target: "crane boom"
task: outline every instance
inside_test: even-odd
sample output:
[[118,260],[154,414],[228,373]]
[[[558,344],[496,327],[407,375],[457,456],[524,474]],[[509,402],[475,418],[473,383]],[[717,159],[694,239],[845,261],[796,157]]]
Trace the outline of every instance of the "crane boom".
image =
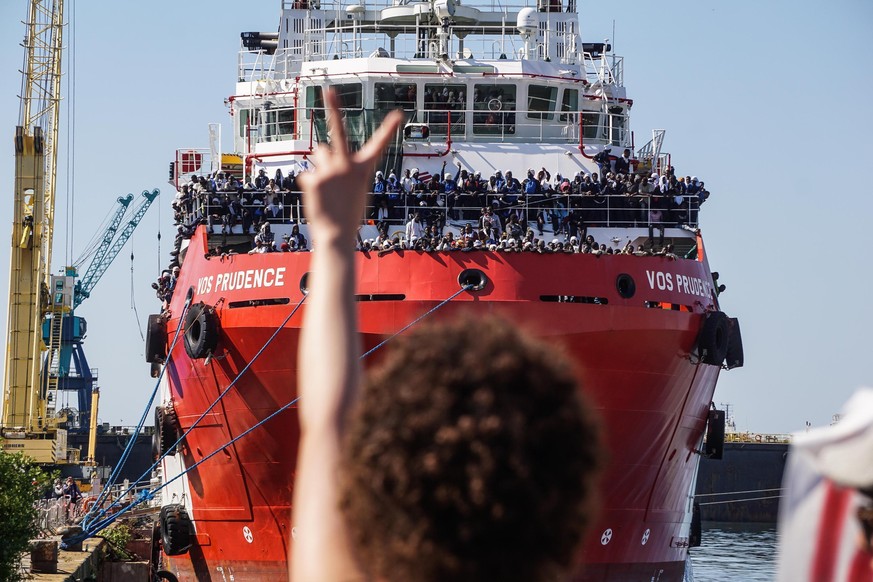
[[58,131],[61,91],[61,65],[63,41],[63,0],[31,0],[26,24],[27,30],[24,46],[26,55],[20,111],[20,123],[15,132],[15,173],[12,251],[10,261],[10,292],[7,315],[8,339],[4,373],[2,431],[4,437],[35,436],[31,441],[6,440],[3,445],[4,450],[20,450],[41,462],[61,462],[66,454],[65,432],[58,428],[54,410],[41,386],[40,377],[42,343],[41,322],[49,306],[48,276],[50,272],[54,218]]
[[109,267],[132,234],[150,206],[159,194],[159,190],[155,189],[150,192],[142,191],[142,199],[134,211],[132,216],[119,233],[118,226],[128,205],[133,198],[132,193],[124,198],[118,198],[118,202],[122,205],[121,216],[117,215],[117,222],[113,221],[107,229],[95,256],[84,273],[74,287],[73,309],[77,308],[90,294],[94,287]]

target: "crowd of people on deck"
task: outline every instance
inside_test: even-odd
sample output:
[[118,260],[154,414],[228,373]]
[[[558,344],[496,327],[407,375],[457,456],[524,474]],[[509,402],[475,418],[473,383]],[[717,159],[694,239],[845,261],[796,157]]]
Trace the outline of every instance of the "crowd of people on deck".
[[506,221],[511,214],[516,214],[521,222],[535,221],[541,234],[545,225],[550,223],[553,231],[566,233],[573,222],[589,225],[621,224],[625,225],[656,224],[675,225],[696,223],[698,208],[710,196],[704,184],[694,176],[677,176],[672,166],[663,174],[634,172],[629,149],[619,158],[611,158],[608,149],[594,157],[601,171],[588,174],[580,171],[571,176],[554,175],[545,168],[527,170],[525,177],[520,179],[510,170],[493,172],[485,179],[481,172],[465,169],[459,162],[454,173],[446,172],[446,163],[437,174],[423,173],[414,168],[408,169],[399,177],[391,171],[387,177],[380,171],[376,172],[373,185],[373,209],[369,218],[380,223],[408,219],[405,209],[420,207],[426,222],[475,219],[479,208],[492,207]]
[[[439,172],[432,174],[408,167],[401,175],[377,171],[371,188],[373,195],[367,218],[377,225],[405,224],[415,208],[426,225],[479,219],[479,208],[491,207],[505,225],[512,214],[525,226],[531,222],[542,236],[547,225],[555,233],[569,236],[577,226],[630,225],[677,226],[683,224],[696,225],[698,208],[710,197],[704,183],[695,176],[679,176],[671,166],[663,173],[637,171],[628,149],[615,158],[607,148],[593,158],[600,171],[591,173],[578,172],[571,176],[551,173],[547,168],[528,169],[521,179],[511,169],[494,171],[485,178],[480,171],[464,168],[458,161],[454,172],[447,172],[445,161]],[[190,236],[198,224],[206,224],[210,233],[229,233],[238,224],[247,235],[262,232],[263,224],[296,223],[305,218],[293,170],[286,175],[279,168],[271,178],[262,167],[254,180],[243,182],[223,171],[192,178],[181,186],[173,203],[176,225],[184,235]]]
[[[607,147],[594,157],[598,172],[578,172],[571,176],[530,167],[520,179],[512,169],[491,171],[485,178],[481,171],[465,168],[458,162],[450,173],[445,162],[438,173],[431,174],[410,167],[399,176],[393,172],[376,171],[372,187],[372,203],[364,220],[377,227],[378,237],[358,240],[357,250],[383,253],[395,250],[441,251],[467,251],[482,250],[506,252],[660,255],[675,258],[672,248],[663,242],[665,226],[696,225],[698,208],[710,197],[703,181],[692,175],[679,176],[671,165],[663,174],[642,170],[626,148],[620,156],[613,156]],[[306,221],[294,171],[277,170],[271,177],[263,167],[252,180],[242,181],[229,172],[223,171],[192,177],[182,184],[172,204],[177,231],[171,264],[152,285],[164,306],[171,300],[179,267],[178,257],[183,240],[192,236],[197,226],[204,223],[210,233],[229,234],[233,229],[253,235],[251,253],[308,251],[311,247],[298,226]],[[650,244],[645,248],[628,244],[620,250],[598,242],[587,232],[588,228],[607,225],[648,226]],[[292,224],[292,232],[276,239],[270,224]],[[449,221],[461,229],[446,229]],[[661,231],[657,245],[655,230]]]
[[172,204],[176,226],[189,232],[189,237],[198,224],[206,224],[211,233],[229,233],[234,226],[241,225],[244,233],[258,233],[265,223],[281,223],[295,220],[295,209],[299,206],[300,194],[296,182],[296,173],[292,170],[286,176],[280,167],[272,177],[268,177],[265,169],[261,168],[253,180],[242,182],[229,172],[220,171],[200,176],[194,175],[186,182],[182,184]]
[[167,308],[172,298],[180,271],[180,267],[177,260],[178,253],[173,255],[173,262],[168,270],[164,270],[156,281],[152,283],[152,287],[155,291],[157,297],[165,310]]
[[286,233],[282,235],[281,242],[277,241],[269,223],[264,223],[253,239],[254,246],[249,252],[249,254],[274,252],[287,252],[308,251],[308,241],[300,231],[299,225],[293,224],[291,234]]
[[436,225],[427,226],[421,223],[419,213],[415,213],[406,226],[405,232],[389,236],[386,230],[381,230],[376,238],[358,239],[357,250],[383,254],[390,251],[407,250],[431,252],[438,251],[451,251],[534,252],[542,254],[559,253],[575,253],[599,255],[627,255],[644,256],[661,255],[671,259],[677,258],[670,243],[656,246],[654,240],[647,246],[643,245],[635,246],[629,242],[622,248],[614,248],[604,243],[598,243],[591,234],[584,235],[580,232],[566,237],[547,239],[537,237],[531,228],[521,232],[517,221],[511,218],[507,228],[498,234],[499,227],[493,226],[498,219],[491,209],[484,208],[479,227],[468,222],[457,236],[452,230],[444,232]]

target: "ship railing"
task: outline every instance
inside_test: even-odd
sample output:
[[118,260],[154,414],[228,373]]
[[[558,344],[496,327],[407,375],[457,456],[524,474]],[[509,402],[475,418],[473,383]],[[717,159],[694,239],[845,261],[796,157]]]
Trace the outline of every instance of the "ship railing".
[[788,433],[766,433],[744,432],[727,432],[725,435],[725,442],[744,443],[754,443],[787,444],[792,442],[792,436]]
[[[657,229],[672,228],[683,225],[692,229],[698,226],[700,202],[696,196],[685,196],[682,204],[652,204],[650,197],[618,195],[592,196],[577,194],[543,196],[534,194],[524,201],[507,204],[504,194],[461,194],[455,202],[447,201],[444,194],[418,193],[392,198],[390,192],[374,196],[364,210],[363,224],[394,226],[403,226],[417,211],[423,223],[444,225],[450,223],[478,222],[484,207],[494,208],[504,226],[509,215],[514,214],[520,222],[535,228],[539,221],[554,232],[568,232],[574,223],[592,227],[632,227]],[[242,214],[231,218],[226,204],[202,203],[197,210],[193,204],[186,209],[184,225],[192,229],[197,224],[206,224],[210,234],[254,234],[253,225],[261,221],[276,225],[283,224],[304,224],[307,220],[300,192],[280,192],[246,191],[249,196],[276,197],[278,212],[274,215],[268,212],[265,204],[241,204]],[[386,205],[372,200],[377,196],[383,197]],[[237,193],[219,193],[235,198]]]
[[429,194],[420,199],[413,193],[405,203],[387,204],[387,213],[383,206],[367,205],[365,223],[369,224],[404,225],[417,211],[423,223],[432,224],[478,222],[484,208],[491,208],[500,218],[501,226],[505,228],[507,219],[512,215],[517,216],[519,222],[536,230],[536,225],[541,222],[555,232],[569,232],[573,224],[595,227],[636,227],[660,229],[684,226],[694,229],[698,226],[700,200],[693,196],[687,196],[682,204],[669,207],[652,206],[651,201],[643,197],[630,197],[623,195],[612,195],[596,197],[577,194],[563,195],[554,195],[550,197],[532,196],[530,200],[508,204],[501,201],[502,194],[470,195],[462,194],[459,202],[447,205],[445,196]]
[[[524,2],[511,0],[507,1],[499,0],[478,0],[467,4],[483,12],[495,12],[513,15],[512,25],[515,25],[515,14],[523,8],[528,7],[545,9],[547,5],[553,7],[557,11],[574,11],[576,3],[572,0],[552,0],[548,3],[544,0],[533,0]],[[346,7],[360,3],[356,0],[347,0],[336,2],[317,0],[283,0],[283,9],[295,9],[318,8],[324,11],[336,11],[342,13],[345,18]],[[379,10],[400,5],[422,3],[408,0],[396,0],[377,2],[366,2],[367,10]]]
[[[447,69],[433,62],[443,55],[455,60],[513,60],[520,57],[523,45],[519,37],[500,33],[514,30],[515,20],[505,26],[483,26],[469,27],[463,45],[451,41],[444,51],[434,40],[418,40],[415,26],[380,26],[377,34],[364,34],[346,24],[331,28],[313,29],[307,32],[307,41],[303,46],[276,50],[274,54],[262,49],[240,51],[238,55],[238,81],[262,83],[258,88],[260,93],[281,92],[280,80],[292,78],[300,72],[311,75],[306,65],[319,61],[373,57],[426,60],[428,64],[419,64],[420,70],[410,71],[396,71],[391,67],[391,73],[438,73]],[[545,40],[533,46],[541,55],[550,44],[561,43],[567,46],[565,34],[550,33]],[[563,54],[563,62],[583,62],[582,55]],[[597,70],[586,70],[586,78],[597,79]],[[274,81],[278,84],[272,87],[268,81]],[[496,41],[495,35],[501,35]]]
[[[423,27],[380,25],[377,32],[368,31],[364,33],[356,26],[345,21],[337,27],[309,30],[303,54],[298,57],[308,62],[323,60],[375,57],[386,57],[400,59],[426,59],[429,63],[419,65],[419,70],[399,71],[409,73],[439,73],[451,68],[439,65],[436,61],[447,57],[456,60],[514,60],[520,57],[524,44],[515,33],[515,19],[505,25],[481,25],[464,27],[465,38],[462,45],[454,36],[444,47],[432,39],[419,39],[420,30],[434,26]],[[549,33],[544,41],[535,44],[538,54],[542,53],[547,45],[564,39],[564,34]]]
[[238,81],[243,82],[292,79],[299,73],[311,74],[306,67],[318,67],[318,61],[371,57],[387,57],[399,59],[429,61],[415,64],[422,70],[414,71],[391,71],[397,73],[441,73],[451,67],[449,63],[439,64],[447,59],[465,61],[533,59],[544,60],[551,59],[563,65],[582,65],[585,78],[590,82],[623,85],[623,58],[611,53],[589,53],[572,48],[579,45],[574,27],[544,27],[530,48],[534,51],[525,58],[525,44],[518,34],[513,10],[500,10],[497,14],[504,14],[502,21],[485,24],[457,24],[450,28],[451,34],[444,43],[434,39],[439,35],[425,33],[442,29],[438,23],[394,24],[378,21],[378,10],[368,5],[367,9],[374,21],[362,22],[359,16],[352,18],[345,14],[315,20],[305,32],[300,46],[271,50],[244,44],[238,56]]
[[[102,435],[114,435],[126,437],[134,434],[136,430],[136,426],[123,426],[117,425],[113,426],[109,422],[98,425],[98,433]],[[140,431],[141,435],[149,436],[154,433],[154,426],[144,426]]]
[[599,83],[603,85],[609,85],[613,84],[620,87],[623,86],[624,66],[624,57],[610,53],[595,54],[584,52],[582,55],[582,63],[588,83]]
[[238,54],[238,82],[252,82],[258,84],[256,88],[259,93],[265,94],[286,92],[288,88],[287,80],[283,85],[282,81],[294,77],[300,69],[299,64],[304,55],[304,47],[293,47],[289,48],[278,49],[273,53],[263,50],[241,50]]
[[[450,43],[445,52],[432,40],[418,40],[413,27],[400,26],[396,27],[382,26],[378,34],[366,35],[358,33],[351,35],[351,30],[340,27],[336,31],[320,29],[309,31],[310,40],[303,46],[277,50],[273,53],[263,50],[241,50],[238,55],[238,81],[257,83],[256,92],[263,94],[280,93],[288,90],[289,80],[301,73],[312,74],[305,64],[320,61],[372,57],[386,57],[409,60],[421,60],[427,63],[405,65],[416,69],[381,71],[396,74],[438,74],[467,72],[464,67],[483,66],[475,61],[495,61],[522,59],[523,42],[511,34],[494,38],[504,27],[486,26],[471,27],[462,44]],[[586,82],[623,86],[623,57],[611,54],[607,55],[564,52],[558,56],[559,62],[566,65],[581,64]],[[537,55],[547,55],[547,47],[557,44],[562,47],[571,45],[566,33],[547,33],[544,40],[533,45]],[[445,55],[455,61],[474,61],[455,63],[451,66],[440,66],[435,62]],[[514,30],[514,24],[507,24],[506,30]]]
[[177,191],[181,189],[181,185],[190,181],[193,176],[202,176],[213,173],[220,168],[220,154],[207,148],[182,148],[176,150],[174,161],[170,164],[169,177],[169,183],[175,187]]

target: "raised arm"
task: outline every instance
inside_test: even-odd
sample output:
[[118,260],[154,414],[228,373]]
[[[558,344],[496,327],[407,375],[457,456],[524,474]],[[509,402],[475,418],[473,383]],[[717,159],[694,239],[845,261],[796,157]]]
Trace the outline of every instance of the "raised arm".
[[346,527],[338,508],[338,467],[343,415],[358,396],[360,377],[359,346],[354,298],[354,253],[356,232],[363,215],[366,189],[378,158],[400,125],[402,114],[395,112],[389,115],[370,141],[357,153],[349,153],[336,95],[328,90],[325,95],[329,116],[330,147],[320,146],[313,159],[315,171],[301,174],[297,179],[303,191],[314,249],[310,267],[309,288],[298,357],[299,414],[301,429],[293,502],[293,525],[297,531],[288,570],[294,582],[345,582],[362,578],[350,548]]

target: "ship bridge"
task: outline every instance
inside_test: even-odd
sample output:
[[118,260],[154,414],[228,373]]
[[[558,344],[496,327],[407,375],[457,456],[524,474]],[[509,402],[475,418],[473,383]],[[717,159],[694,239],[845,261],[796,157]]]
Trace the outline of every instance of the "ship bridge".
[[567,0],[530,5],[462,4],[455,0],[428,2],[359,3],[345,2],[285,2],[279,33],[243,33],[236,93],[230,100],[235,124],[235,152],[245,152],[247,175],[252,175],[254,166],[298,171],[317,142],[327,140],[322,91],[329,86],[339,95],[353,149],[363,144],[391,110],[402,109],[407,115],[404,133],[389,150],[385,169],[438,168],[443,160],[481,169],[499,168],[514,160],[572,174],[595,167],[589,159],[605,147],[634,148],[629,126],[631,102],[623,86],[623,58],[612,54],[608,42],[581,43],[575,6]]

